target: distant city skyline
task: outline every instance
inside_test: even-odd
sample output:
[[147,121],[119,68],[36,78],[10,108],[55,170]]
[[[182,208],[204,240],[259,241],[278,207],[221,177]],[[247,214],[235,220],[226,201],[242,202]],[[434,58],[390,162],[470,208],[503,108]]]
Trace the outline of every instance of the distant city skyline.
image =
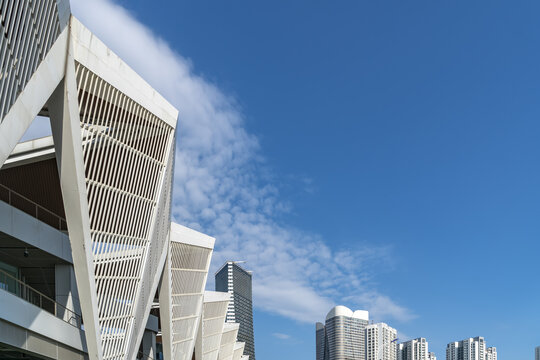
[[497,360],[497,352],[496,347],[487,347],[484,337],[478,336],[478,337],[463,339],[465,340],[451,342],[447,344],[446,355],[446,360]]
[[[315,328],[315,336],[316,360],[339,360],[343,359],[364,360],[438,360],[435,352],[429,351],[429,344],[425,336],[400,342],[398,337],[398,330],[383,322],[375,323],[369,319],[369,312],[364,310],[353,311],[345,306],[339,305],[330,310],[326,316],[325,323],[317,322]],[[484,337],[480,336],[447,343],[445,360],[498,360],[497,350],[495,346],[488,347]],[[535,348],[535,360],[540,360],[540,346]]]

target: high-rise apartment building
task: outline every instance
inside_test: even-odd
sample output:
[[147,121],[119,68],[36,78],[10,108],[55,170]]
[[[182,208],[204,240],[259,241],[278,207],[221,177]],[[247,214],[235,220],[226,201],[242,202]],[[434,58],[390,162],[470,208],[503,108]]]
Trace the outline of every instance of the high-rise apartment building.
[[428,360],[430,355],[428,348],[428,341],[424,338],[418,338],[402,343],[398,344],[397,359],[400,360]]
[[[446,360],[487,360],[486,344],[483,337],[476,337],[474,338],[470,338],[460,341],[447,344],[446,355]],[[496,349],[492,348],[490,356],[496,356]]]
[[354,312],[345,306],[335,306],[326,316],[325,324],[319,323],[316,324],[316,356],[317,360],[366,360],[366,328],[369,323],[369,315],[368,311],[358,310]]
[[535,349],[535,360],[540,360],[540,346],[537,346]]
[[428,360],[436,360],[436,356],[434,352],[429,352],[428,355]]
[[240,323],[238,334],[238,341],[245,343],[244,354],[249,355],[251,360],[255,360],[254,339],[252,297],[252,273],[239,266],[237,262],[232,261],[228,261],[215,273],[215,287],[216,291],[227,292],[230,294],[230,300],[228,308],[226,321],[230,323]]
[[486,355],[485,360],[497,360],[497,352],[496,347],[490,347],[486,349]]
[[366,360],[397,360],[397,330],[384,323],[378,323],[374,324],[371,324],[366,327],[366,343],[365,347],[366,351]]

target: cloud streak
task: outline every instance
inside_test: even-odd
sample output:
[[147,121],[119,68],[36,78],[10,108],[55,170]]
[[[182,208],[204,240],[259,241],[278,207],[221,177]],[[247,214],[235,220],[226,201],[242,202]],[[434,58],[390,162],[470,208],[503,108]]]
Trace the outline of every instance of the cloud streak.
[[272,335],[277,338],[281,340],[287,340],[291,339],[291,336],[287,334],[279,333],[273,333]]
[[234,98],[223,92],[215,85],[196,73],[190,61],[172,50],[170,46],[121,6],[108,0],[85,1],[77,0],[72,5],[74,14],[124,60],[180,110],[175,173],[173,205],[173,217],[177,222],[217,237],[213,264],[214,270],[226,259],[246,260],[248,267],[254,270],[254,305],[260,309],[302,322],[313,322],[324,318],[327,311],[337,303],[347,302],[351,306],[366,308],[379,318],[391,318],[405,321],[412,317],[410,311],[378,292],[370,282],[369,268],[388,261],[390,249],[365,246],[352,250],[336,250],[330,247],[318,235],[282,224],[278,220],[289,207],[280,197],[279,188],[261,174],[267,170],[261,159],[261,150],[257,138],[245,130],[243,113]]

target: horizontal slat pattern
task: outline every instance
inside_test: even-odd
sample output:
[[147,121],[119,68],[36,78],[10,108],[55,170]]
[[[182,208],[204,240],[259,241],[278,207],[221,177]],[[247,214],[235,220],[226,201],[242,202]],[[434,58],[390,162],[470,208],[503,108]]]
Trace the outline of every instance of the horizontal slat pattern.
[[204,248],[177,242],[170,242],[171,292],[172,340],[172,356],[174,360],[191,360],[195,338],[202,310],[204,289],[206,283],[207,271],[211,257],[212,250]]
[[56,0],[0,0],[0,115],[0,123],[25,87],[29,80],[45,57],[60,33],[60,26]]
[[142,326],[144,315],[136,309],[135,304],[144,308],[149,296],[154,296],[148,292],[157,270],[157,260],[167,242],[167,230],[169,225],[170,193],[172,177],[173,143],[173,128],[78,62],[76,68],[80,117],[82,131],[83,153],[94,259],[94,269],[97,293],[99,319],[104,359],[120,360],[126,358],[128,342],[135,327]]

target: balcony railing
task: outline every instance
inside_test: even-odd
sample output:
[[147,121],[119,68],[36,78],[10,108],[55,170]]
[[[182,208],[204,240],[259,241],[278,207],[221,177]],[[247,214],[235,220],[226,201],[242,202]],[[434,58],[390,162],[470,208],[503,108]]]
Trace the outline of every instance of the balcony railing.
[[82,321],[82,316],[65,307],[38,291],[34,289],[10,274],[0,269],[0,289],[7,291],[24,300],[54,315],[64,321],[77,328],[81,329]]
[[67,225],[66,220],[62,217],[49,210],[24,196],[16,192],[4,185],[0,183],[0,200],[1,200],[18,209],[57,229],[61,231],[67,231]]

